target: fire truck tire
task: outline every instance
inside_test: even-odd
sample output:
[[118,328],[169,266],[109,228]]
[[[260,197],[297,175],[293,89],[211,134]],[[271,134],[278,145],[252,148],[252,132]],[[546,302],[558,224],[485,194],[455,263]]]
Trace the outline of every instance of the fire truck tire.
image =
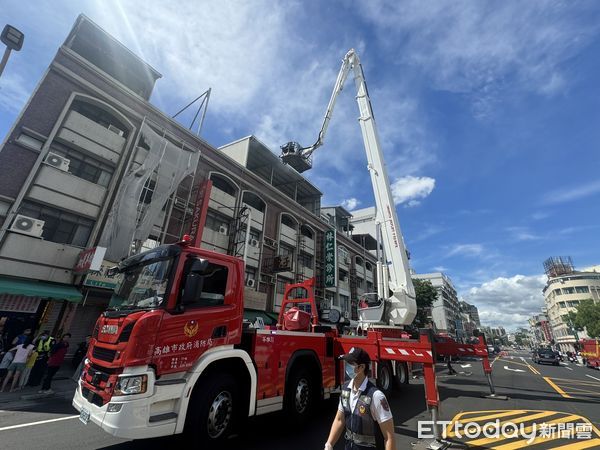
[[399,362],[396,366],[396,374],[394,377],[394,382],[396,389],[401,389],[403,385],[409,384],[409,376],[408,365],[404,362]]
[[289,379],[285,394],[285,409],[291,420],[291,423],[298,423],[306,420],[309,416],[316,402],[316,385],[314,378],[308,370],[304,369],[299,369],[294,372]]
[[377,387],[387,396],[391,395],[393,384],[393,373],[391,363],[387,361],[383,361],[378,364],[377,371]]
[[201,389],[195,389],[190,400],[185,430],[192,440],[200,444],[221,443],[232,434],[240,412],[239,397],[235,381],[230,374],[214,375],[201,385]]

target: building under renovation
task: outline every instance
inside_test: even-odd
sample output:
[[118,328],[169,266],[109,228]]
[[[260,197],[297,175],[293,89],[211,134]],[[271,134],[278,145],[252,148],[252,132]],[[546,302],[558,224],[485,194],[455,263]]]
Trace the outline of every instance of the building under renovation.
[[[0,146],[0,324],[11,337],[26,327],[47,328],[54,332],[71,331],[75,343],[91,332],[98,314],[108,306],[117,281],[107,273],[107,268],[133,253],[165,243],[177,242],[195,226],[204,248],[246,258],[246,306],[257,311],[276,312],[281,302],[285,284],[315,276],[319,306],[326,317],[329,308],[339,309],[346,321],[356,316],[356,298],[374,287],[375,256],[365,247],[373,248],[373,236],[351,236],[348,212],[340,208],[321,208],[321,191],[252,135],[217,149],[153,106],[149,100],[160,74],[82,14],[77,21]],[[335,265],[330,267],[325,283],[324,238],[326,231],[335,241]]]

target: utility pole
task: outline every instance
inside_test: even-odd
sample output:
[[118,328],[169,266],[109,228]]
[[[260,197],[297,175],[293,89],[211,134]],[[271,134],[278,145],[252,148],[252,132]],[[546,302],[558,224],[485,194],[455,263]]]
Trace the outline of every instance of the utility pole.
[[22,47],[24,39],[24,34],[14,27],[10,25],[6,25],[3,30],[0,36],[0,40],[6,45],[6,48],[2,58],[0,61],[0,76],[1,76],[9,58],[10,54],[12,50],[19,51]]

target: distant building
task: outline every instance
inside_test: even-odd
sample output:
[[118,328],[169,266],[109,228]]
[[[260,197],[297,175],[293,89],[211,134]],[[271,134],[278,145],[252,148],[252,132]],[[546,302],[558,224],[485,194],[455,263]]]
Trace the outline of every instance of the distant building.
[[578,339],[587,338],[587,333],[575,331],[568,318],[568,313],[575,310],[582,300],[591,299],[596,303],[600,302],[600,272],[575,271],[571,258],[567,257],[555,257],[547,259],[544,263],[545,270],[548,277],[546,285],[543,289],[543,293],[548,317],[556,345],[563,351],[571,351],[575,349],[574,345]]
[[[432,307],[432,318],[435,326],[438,332],[447,333],[452,336],[457,337],[457,321],[461,320],[459,304],[456,290],[450,278],[446,275],[440,272],[421,274],[413,274],[411,278],[430,281],[437,291],[438,296]],[[459,334],[464,330],[459,329]]]
[[532,341],[534,341],[535,345],[542,346],[548,346],[552,344],[554,340],[552,333],[552,329],[548,320],[548,317],[544,314],[538,314],[533,316],[528,320],[530,325],[531,332],[529,333],[531,337]]
[[474,322],[477,327],[481,327],[480,319],[479,317],[478,308],[474,305],[469,304],[465,301],[460,301],[459,304],[461,312],[468,314],[468,315],[472,322]]

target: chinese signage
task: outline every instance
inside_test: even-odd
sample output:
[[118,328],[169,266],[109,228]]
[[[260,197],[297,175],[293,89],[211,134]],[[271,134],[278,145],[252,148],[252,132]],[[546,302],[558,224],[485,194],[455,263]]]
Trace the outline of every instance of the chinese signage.
[[292,258],[289,256],[280,255],[274,257],[273,264],[273,273],[283,272],[287,272],[292,270]]
[[73,267],[73,272],[77,274],[84,274],[90,271],[99,271],[107,248],[101,247],[95,247],[82,251],[79,255],[78,260],[74,268]]
[[200,247],[201,243],[203,229],[205,225],[208,207],[212,186],[212,180],[206,180],[200,184],[197,194],[196,201],[193,212],[192,221],[189,234],[190,234],[192,245],[195,247]]
[[100,266],[99,270],[88,273],[83,283],[84,286],[95,287],[107,289],[114,289],[119,281],[122,274],[109,275],[108,270],[112,267],[116,266],[117,264],[108,260],[104,260]]
[[325,232],[324,247],[325,266],[324,275],[325,287],[335,287],[337,284],[336,255],[336,237],[335,230],[329,230]]

